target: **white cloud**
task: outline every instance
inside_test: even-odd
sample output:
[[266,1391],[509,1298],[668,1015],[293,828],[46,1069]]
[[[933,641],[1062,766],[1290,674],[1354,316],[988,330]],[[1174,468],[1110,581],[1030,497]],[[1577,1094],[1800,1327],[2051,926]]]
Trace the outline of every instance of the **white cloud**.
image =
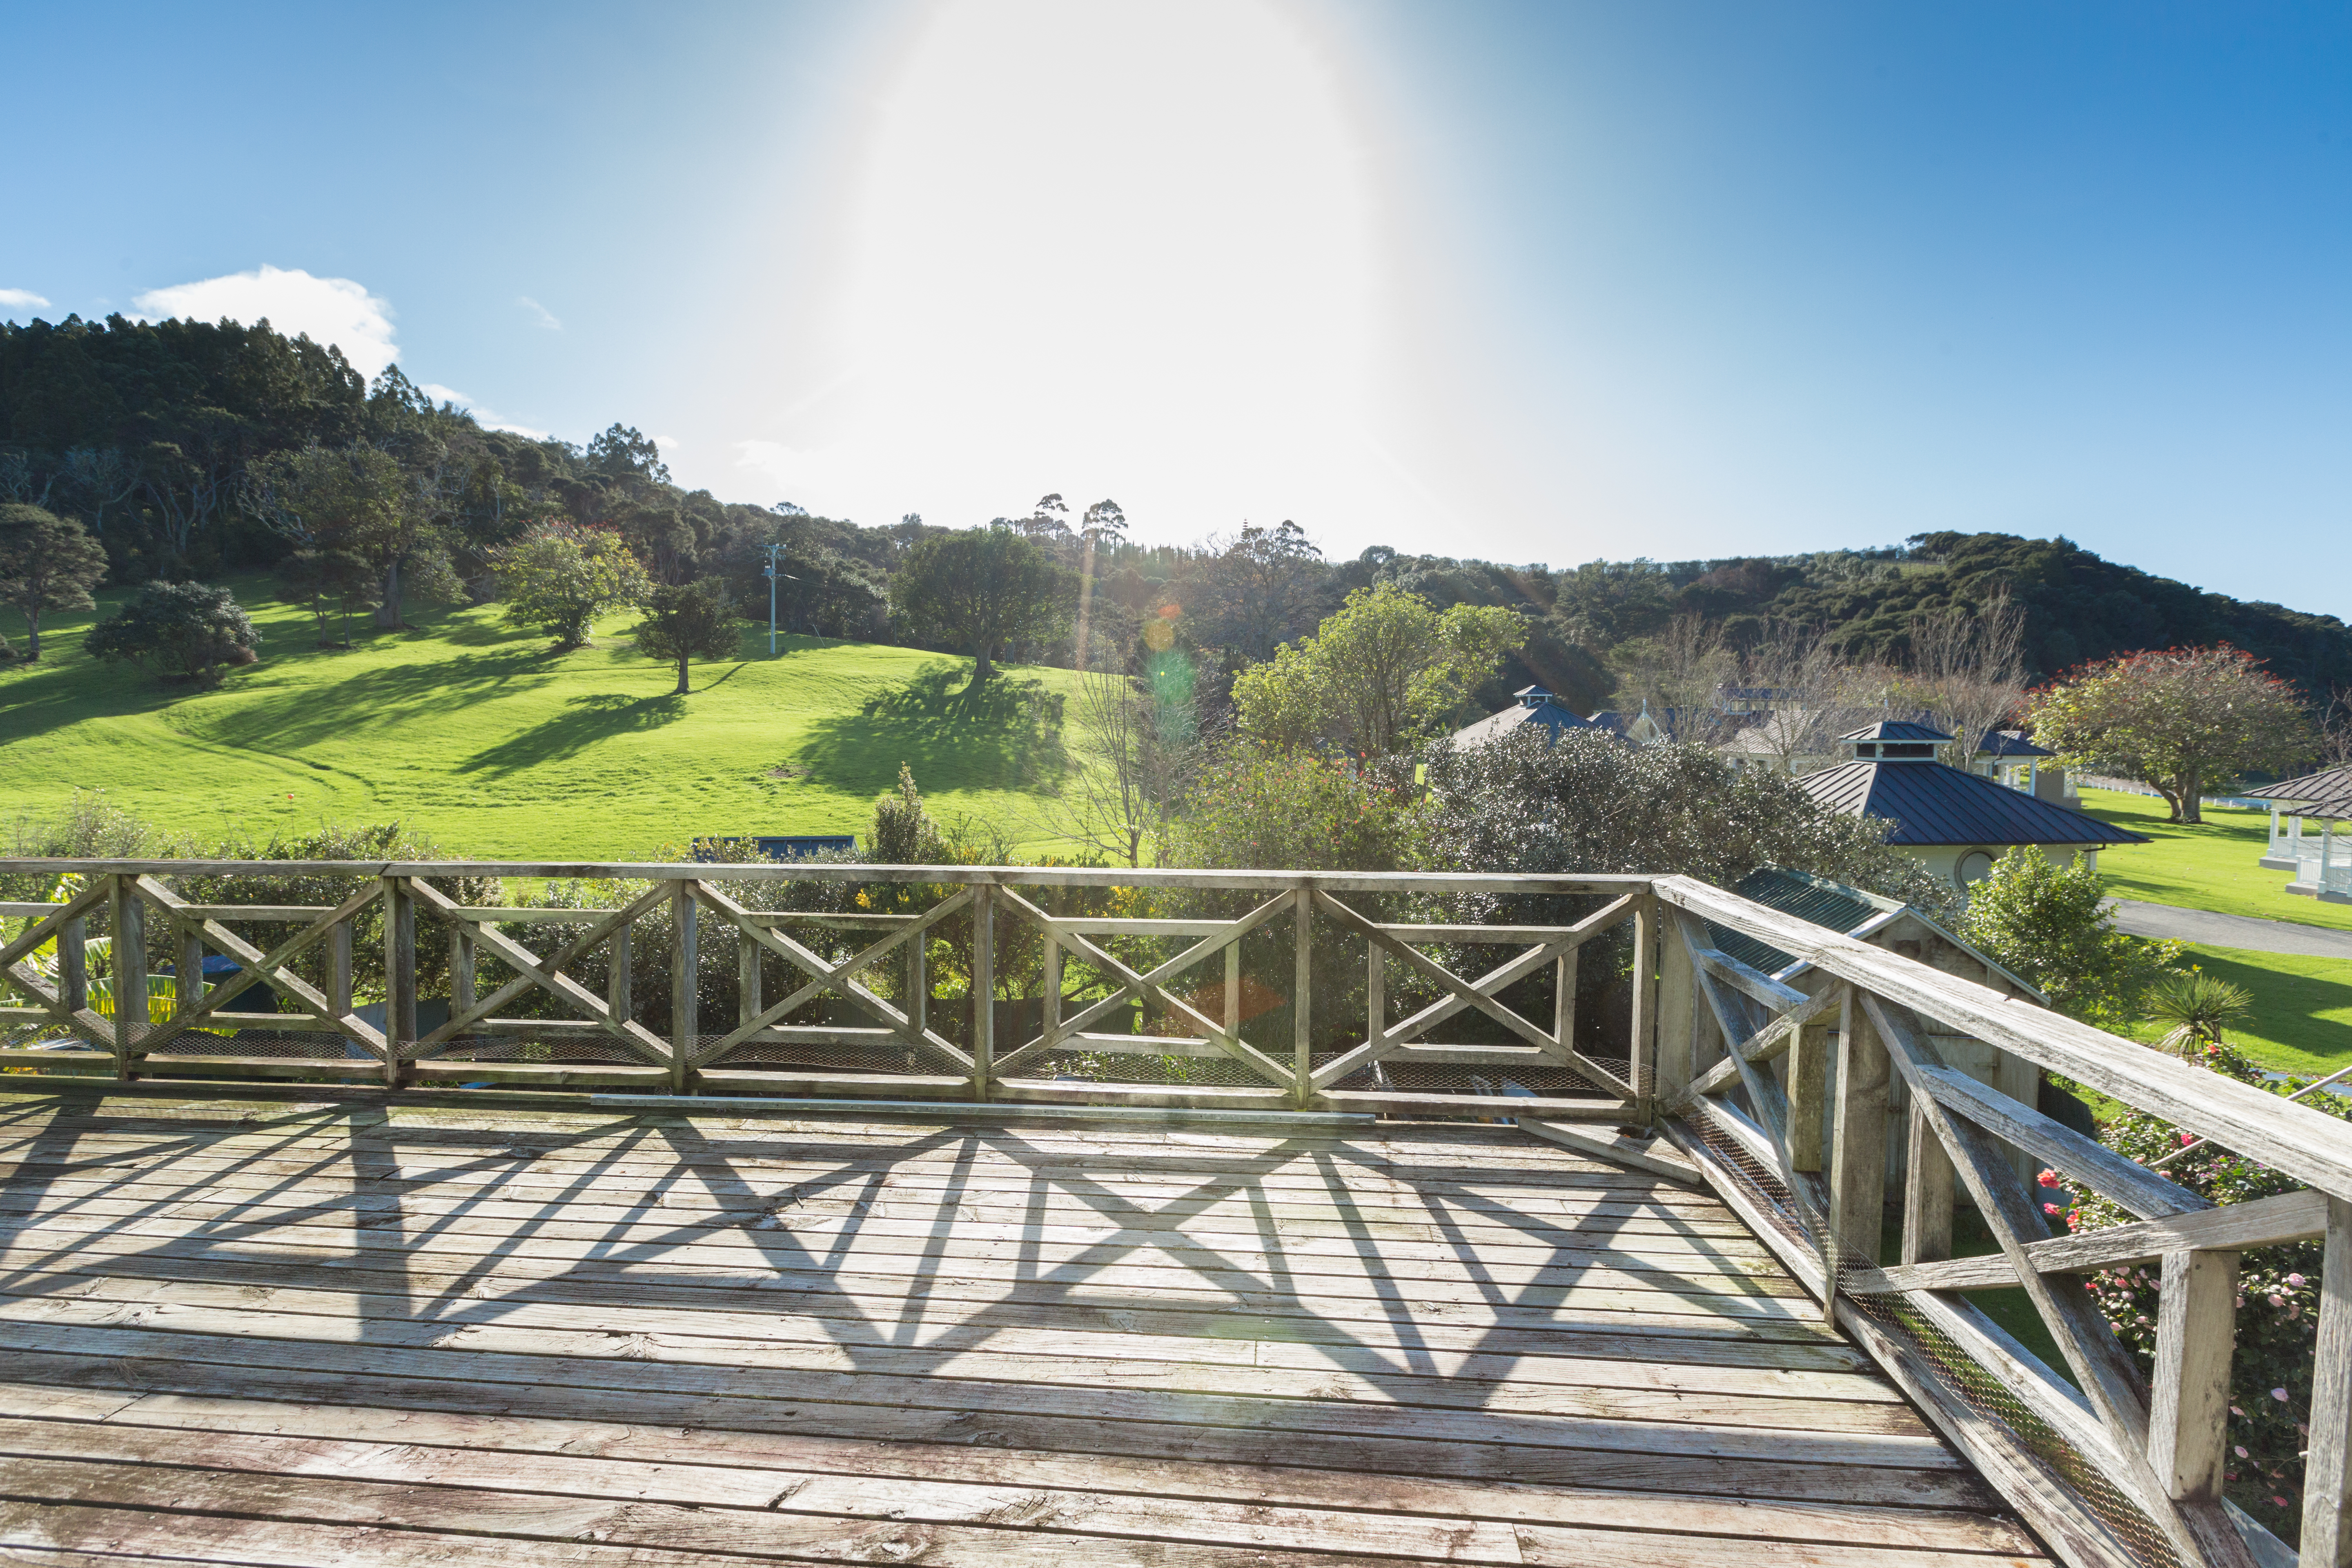
[[546,330],[562,331],[562,322],[543,306],[529,296],[520,296],[517,300],[518,304],[534,315],[537,325]]
[[47,299],[29,290],[10,288],[0,289],[0,307],[14,309],[47,308],[51,302]]
[[652,438],[658,449],[666,451],[677,449],[681,444],[677,438],[668,435],[656,434]]
[[264,320],[288,337],[307,333],[314,342],[337,345],[354,368],[372,381],[399,357],[389,303],[350,279],[317,278],[301,269],[282,269],[265,264],[255,270],[153,289],[137,296],[132,302],[145,319],[178,317],[208,321],[226,318],[249,324]]
[[463,393],[442,384],[427,383],[420,384],[420,390],[436,402],[452,403],[472,413],[484,428],[514,433],[537,440],[551,439],[551,432],[513,422],[478,403]]

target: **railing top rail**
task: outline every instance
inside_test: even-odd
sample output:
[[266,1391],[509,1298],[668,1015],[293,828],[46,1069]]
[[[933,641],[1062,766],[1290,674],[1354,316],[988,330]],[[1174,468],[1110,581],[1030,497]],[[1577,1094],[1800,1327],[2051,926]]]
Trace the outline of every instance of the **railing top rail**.
[[1310,872],[1265,869],[1213,870],[1097,868],[933,866],[790,862],[549,862],[451,860],[416,862],[163,859],[0,858],[0,874],[122,874],[160,876],[492,877],[749,882],[836,881],[1016,886],[1126,887],[1208,890],[1280,890],[1311,888],[1328,891],[1462,892],[1616,895],[1648,889],[1650,876],[1606,874],[1572,877],[1406,872]]
[[1769,909],[1693,879],[1662,875],[1652,885],[1660,900],[1769,943],[1835,976],[1953,1028],[2283,1171],[2319,1190],[2352,1202],[2352,1124],[1953,974]]

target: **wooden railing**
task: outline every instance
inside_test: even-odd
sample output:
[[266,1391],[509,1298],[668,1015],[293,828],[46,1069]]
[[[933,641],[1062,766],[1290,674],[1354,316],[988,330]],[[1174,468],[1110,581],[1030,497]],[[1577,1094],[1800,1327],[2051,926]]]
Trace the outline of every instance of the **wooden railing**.
[[[47,902],[5,903],[2,1067],[181,1087],[339,1079],[396,1092],[463,1087],[797,1100],[812,1097],[1514,1118],[1547,1137],[1639,1150],[1610,1124],[1657,1127],[2063,1558],[2077,1565],[2272,1564],[2295,1556],[2221,1500],[2238,1256],[2246,1247],[2326,1239],[2301,1562],[2352,1565],[2352,1127],[2043,1009],[2014,994],[1677,877],[1545,878],[903,867],[0,861],[0,877],[74,878]],[[2288,1173],[2309,1190],[2222,1208],[2040,1113],[2028,1089],[2049,1070]],[[2081,1276],[2126,1264],[2156,1264],[2164,1280],[2153,1377],[2145,1377],[2091,1302]],[[2021,1172],[2044,1165],[2115,1201],[2137,1223],[2054,1235]],[[219,953],[237,971],[213,986],[180,982],[169,1006],[93,1008],[92,947],[103,940],[109,994],[136,998],[164,958],[184,978]],[[1968,1290],[2021,1288],[2060,1350],[2062,1376],[1969,1301]],[[188,889],[296,879],[343,890],[333,903],[201,902]],[[1719,950],[1733,931],[1794,958],[1774,979]],[[480,898],[582,881],[603,901],[487,904]],[[1952,1258],[1956,1208],[1978,1214],[1999,1251]],[[1881,1258],[1889,1199],[1900,1202],[1898,1257]],[[710,1017],[714,973],[732,1009]]]

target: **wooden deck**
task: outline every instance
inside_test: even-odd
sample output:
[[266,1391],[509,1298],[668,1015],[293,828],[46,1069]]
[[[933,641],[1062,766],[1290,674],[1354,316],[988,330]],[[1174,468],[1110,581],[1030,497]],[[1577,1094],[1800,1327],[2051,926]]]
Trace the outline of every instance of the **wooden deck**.
[[1308,1565],[1357,1561],[1639,1565],[2008,1563],[2045,1560],[1990,1492],[1713,1195],[1493,1127],[1204,1131],[1094,1123],[971,1125],[4,1096],[0,1116],[0,1562],[63,1563],[95,1553],[237,1563],[680,1564],[740,1558],[837,1563]]

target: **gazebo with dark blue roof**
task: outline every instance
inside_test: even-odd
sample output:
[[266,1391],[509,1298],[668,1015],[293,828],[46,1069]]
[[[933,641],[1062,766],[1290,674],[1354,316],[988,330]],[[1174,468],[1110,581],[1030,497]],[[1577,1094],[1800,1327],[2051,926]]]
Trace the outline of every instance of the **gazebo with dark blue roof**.
[[1450,740],[1456,750],[1467,750],[1492,742],[1530,723],[1548,731],[1554,742],[1559,735],[1572,730],[1606,728],[1572,712],[1556,695],[1538,686],[1531,685],[1514,692],[1515,705],[1457,731]]
[[1801,778],[1797,783],[1815,800],[1846,814],[1891,819],[1895,825],[1887,842],[1909,850],[1938,875],[1964,887],[1980,879],[2007,849],[2026,844],[2042,847],[2062,864],[2108,846],[2148,842],[2145,837],[1939,762],[1938,751],[1956,738],[1930,725],[1909,721],[1883,721],[1839,738],[1853,759]]

